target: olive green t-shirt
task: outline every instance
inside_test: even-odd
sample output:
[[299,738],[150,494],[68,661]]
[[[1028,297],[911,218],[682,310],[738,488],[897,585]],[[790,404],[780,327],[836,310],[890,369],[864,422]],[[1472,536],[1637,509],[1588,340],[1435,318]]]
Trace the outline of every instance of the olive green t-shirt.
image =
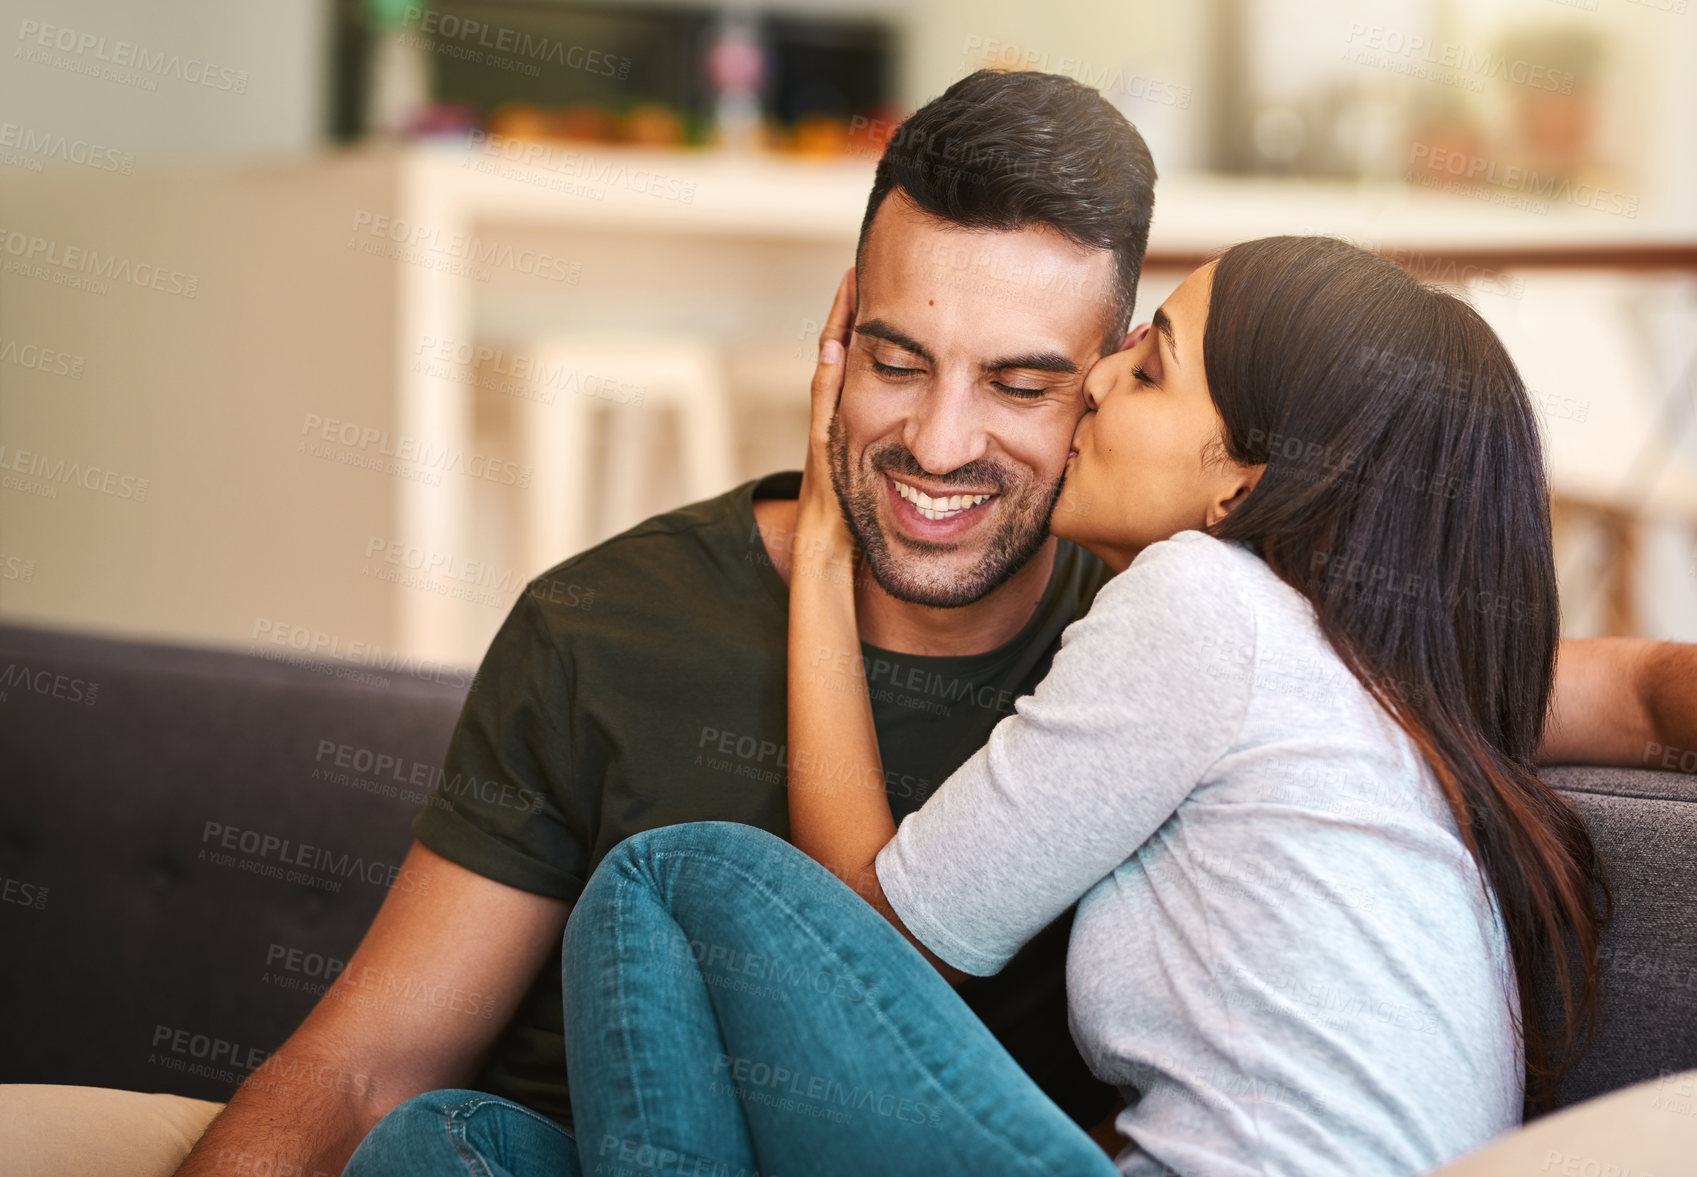
[[[530,581],[493,639],[453,732],[442,779],[412,825],[417,838],[432,851],[488,878],[534,893],[574,902],[599,861],[623,839],[649,828],[697,820],[739,821],[789,837],[785,784],[787,587],[772,564],[752,514],[754,498],[795,498],[801,475],[786,471],[651,519],[566,561]],[[991,729],[1046,674],[1064,628],[1085,610],[1108,574],[1098,559],[1061,540],[1050,582],[1033,616],[1014,639],[992,651],[963,657],[917,656],[862,645],[889,799],[898,823],[988,739]],[[1066,1015],[1064,966],[1072,913],[1067,912],[993,977],[968,979],[957,991],[1034,1080],[1080,1124],[1095,1125],[1110,1111],[1114,1092],[1091,1077],[1071,1040]],[[473,1086],[518,1102],[569,1127],[571,1122],[563,1043],[560,957],[551,953]]]

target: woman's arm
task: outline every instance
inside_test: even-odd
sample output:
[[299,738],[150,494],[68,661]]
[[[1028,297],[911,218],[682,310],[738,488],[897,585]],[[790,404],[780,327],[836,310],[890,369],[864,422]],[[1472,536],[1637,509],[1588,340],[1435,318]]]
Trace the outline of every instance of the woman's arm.
[[810,441],[799,498],[791,567],[788,660],[788,786],[792,843],[848,884],[906,936],[952,984],[967,975],[943,963],[910,934],[883,895],[872,863],[895,833],[865,677],[855,612],[854,579],[858,555],[831,482],[828,446],[829,429],[840,397],[856,298],[854,270],[844,275],[821,335],[820,352],[812,387]]

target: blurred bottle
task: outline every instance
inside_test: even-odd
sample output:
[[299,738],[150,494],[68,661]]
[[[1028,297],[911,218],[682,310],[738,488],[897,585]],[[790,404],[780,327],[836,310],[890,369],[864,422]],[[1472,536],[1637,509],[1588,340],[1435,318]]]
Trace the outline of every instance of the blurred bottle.
[[724,8],[716,24],[705,62],[707,76],[716,91],[715,110],[718,143],[724,148],[735,151],[750,151],[762,146],[763,134],[760,100],[761,85],[765,74],[765,63],[756,16],[750,8],[738,6]]
[[370,134],[386,138],[400,138],[410,133],[430,104],[429,44],[422,33],[406,27],[408,0],[366,0],[366,9],[372,30],[371,84],[368,91],[365,123]]

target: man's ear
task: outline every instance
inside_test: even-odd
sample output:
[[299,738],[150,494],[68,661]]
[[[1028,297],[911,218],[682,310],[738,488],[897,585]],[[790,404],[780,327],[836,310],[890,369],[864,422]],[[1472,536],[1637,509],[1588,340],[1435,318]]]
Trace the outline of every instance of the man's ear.
[[1123,352],[1140,344],[1151,328],[1151,324],[1145,323],[1137,326],[1124,336],[1118,349]]
[[1205,524],[1210,530],[1244,502],[1258,483],[1266,468],[1265,464],[1253,466],[1243,466],[1232,463],[1232,476],[1223,483],[1219,495],[1209,504],[1205,516]]

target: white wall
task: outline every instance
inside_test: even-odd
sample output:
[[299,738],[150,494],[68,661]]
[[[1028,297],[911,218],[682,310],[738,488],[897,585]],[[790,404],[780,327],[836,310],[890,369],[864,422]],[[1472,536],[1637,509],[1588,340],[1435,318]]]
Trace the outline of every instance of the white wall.
[[[203,156],[259,156],[306,153],[321,139],[327,90],[324,68],[328,58],[328,0],[280,0],[263,4],[247,0],[0,0],[0,40],[6,64],[0,71],[0,122],[111,148],[132,155],[138,169],[166,159]],[[199,62],[212,65],[213,84],[199,84],[177,74],[197,75]],[[162,67],[152,71],[133,62],[138,47]],[[43,160],[47,168],[67,166],[50,156]],[[21,165],[0,162],[0,174]],[[118,65],[127,53],[132,64]]]

